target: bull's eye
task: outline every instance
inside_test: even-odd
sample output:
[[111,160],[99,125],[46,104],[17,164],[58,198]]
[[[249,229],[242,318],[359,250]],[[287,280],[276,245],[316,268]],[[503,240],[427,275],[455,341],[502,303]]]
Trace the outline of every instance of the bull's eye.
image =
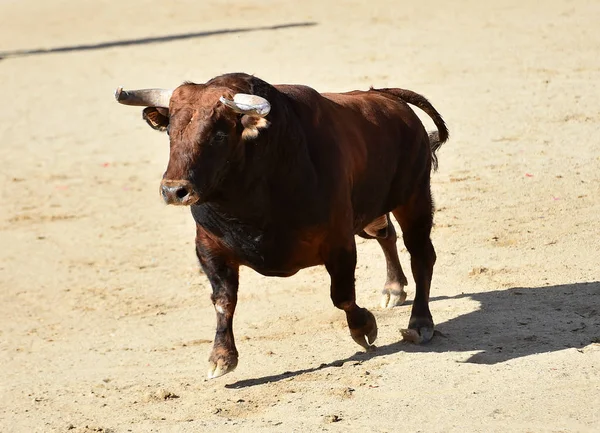
[[213,142],[216,144],[221,144],[226,142],[227,140],[227,135],[225,132],[219,131],[213,136]]
[[170,135],[170,123],[169,123],[166,128],[166,131],[167,135],[171,136]]

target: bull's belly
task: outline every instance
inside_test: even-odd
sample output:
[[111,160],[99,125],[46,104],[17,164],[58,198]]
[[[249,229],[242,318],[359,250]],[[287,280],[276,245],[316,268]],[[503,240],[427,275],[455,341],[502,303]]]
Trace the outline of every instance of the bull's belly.
[[192,213],[196,222],[204,231],[208,232],[218,245],[214,252],[209,250],[207,260],[211,255],[222,254],[231,258],[240,265],[246,266],[265,276],[274,276],[285,277],[293,275],[302,269],[318,265],[323,263],[321,249],[327,231],[320,227],[304,228],[291,228],[282,224],[264,229],[260,229],[236,220],[223,218],[207,209],[199,206],[192,206]]
[[319,265],[324,263],[320,253],[321,245],[312,238],[295,233],[291,233],[286,236],[276,236],[270,241],[266,241],[257,245],[254,253],[248,254],[243,253],[238,255],[240,264],[251,268],[257,272],[265,276],[288,277],[293,275],[302,269]]
[[294,275],[302,269],[309,267],[318,265],[318,263],[316,264],[298,267],[299,266],[282,266],[278,268],[270,266],[265,266],[264,264],[254,265],[248,263],[244,265],[250,268],[264,276],[273,277],[289,277]]
[[246,266],[261,274],[266,276],[285,277],[292,276],[302,269],[319,265],[323,263],[323,261],[318,253],[311,248],[307,248],[300,243],[291,243],[288,245],[277,245],[276,247],[263,250],[259,249],[257,254],[249,254],[238,251],[233,251],[237,258],[240,265]]

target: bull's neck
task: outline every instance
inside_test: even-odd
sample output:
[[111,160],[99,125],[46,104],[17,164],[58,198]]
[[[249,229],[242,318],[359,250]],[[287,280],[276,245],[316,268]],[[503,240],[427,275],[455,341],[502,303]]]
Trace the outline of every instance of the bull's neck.
[[212,195],[209,204],[214,210],[242,221],[246,221],[254,225],[267,225],[274,221],[284,219],[294,226],[299,215],[303,216],[302,223],[319,219],[321,214],[321,202],[317,179],[303,136],[288,130],[273,128],[255,142],[249,143],[244,161],[232,169]]

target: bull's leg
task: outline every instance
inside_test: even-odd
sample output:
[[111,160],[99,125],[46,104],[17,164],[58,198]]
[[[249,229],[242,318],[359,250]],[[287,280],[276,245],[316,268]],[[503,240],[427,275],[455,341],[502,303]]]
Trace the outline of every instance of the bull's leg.
[[407,278],[403,271],[400,263],[396,244],[397,240],[397,235],[394,227],[388,216],[387,236],[384,238],[376,238],[383,251],[386,260],[387,278],[384,288],[382,292],[381,305],[384,308],[390,308],[401,305],[405,302],[407,295],[404,289],[408,285]]
[[383,215],[383,224],[378,219],[373,223],[369,224],[359,236],[370,239],[376,238],[382,249],[386,260],[387,276],[386,282],[382,291],[381,308],[391,308],[402,305],[405,302],[407,295],[404,289],[408,284],[407,279],[403,271],[399,260],[396,243],[397,241],[397,235],[394,227],[388,215]]
[[346,314],[347,321],[351,335],[355,342],[368,350],[377,337],[377,327],[375,317],[367,309],[359,307],[356,303],[355,286],[356,246],[353,237],[349,245],[344,247],[333,248],[325,259],[325,266],[331,278],[331,299],[336,307],[343,310]]
[[436,255],[430,237],[433,219],[433,206],[429,184],[419,192],[414,194],[407,204],[397,208],[393,212],[402,229],[405,244],[411,256],[411,266],[416,285],[416,292],[408,328],[402,331],[403,337],[407,340],[419,343],[427,342],[433,337],[434,325],[429,308],[429,297],[433,268],[436,259]]
[[196,240],[196,252],[201,265],[211,284],[213,291],[211,297],[216,312],[217,326],[213,347],[209,359],[209,367],[207,377],[211,379],[221,376],[234,370],[238,363],[238,354],[235,344],[232,324],[237,301],[239,267],[231,264],[222,256],[218,254],[217,250],[211,248],[209,241],[198,233]]

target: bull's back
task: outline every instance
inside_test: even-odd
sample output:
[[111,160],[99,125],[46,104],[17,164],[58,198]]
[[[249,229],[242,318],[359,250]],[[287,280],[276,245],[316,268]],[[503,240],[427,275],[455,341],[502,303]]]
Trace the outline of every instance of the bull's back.
[[[349,155],[352,178],[352,201],[358,228],[406,201],[414,188],[429,171],[430,150],[423,139],[427,134],[419,118],[409,106],[402,101],[374,92],[356,91],[342,94],[323,94],[330,101],[331,109],[330,115],[336,128],[337,143],[343,154]],[[334,119],[346,119],[339,122]]]
[[345,200],[350,200],[353,209],[356,228],[369,223],[371,219],[390,211],[407,200],[413,189],[429,172],[431,154],[425,140],[426,132],[419,118],[407,104],[398,98],[374,91],[355,91],[344,93],[319,93],[310,87],[285,85],[276,87],[289,98],[306,134],[307,144],[323,188],[329,190],[333,207],[343,208]]

